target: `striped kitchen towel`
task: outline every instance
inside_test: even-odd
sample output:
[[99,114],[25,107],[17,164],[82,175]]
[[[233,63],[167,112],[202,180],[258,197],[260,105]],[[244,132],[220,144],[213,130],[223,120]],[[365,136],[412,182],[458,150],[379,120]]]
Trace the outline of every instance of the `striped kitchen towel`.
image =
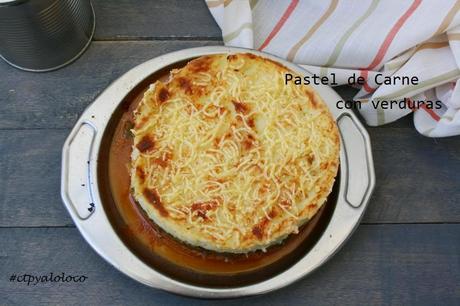
[[[414,111],[414,123],[417,130],[424,135],[432,137],[460,135],[460,16],[460,0],[288,0],[206,0],[207,5],[222,31],[225,45],[253,48],[282,57],[299,64],[314,74],[331,76],[334,72],[338,83],[345,84],[351,75],[362,76],[366,81],[354,99],[362,102],[360,111],[369,125],[380,125],[394,121]],[[378,72],[386,76],[418,76],[418,84],[376,85],[375,76]],[[425,101],[416,107],[397,106],[391,109],[383,108],[370,102],[382,100],[406,101]],[[429,101],[441,101],[438,108],[427,107]]]

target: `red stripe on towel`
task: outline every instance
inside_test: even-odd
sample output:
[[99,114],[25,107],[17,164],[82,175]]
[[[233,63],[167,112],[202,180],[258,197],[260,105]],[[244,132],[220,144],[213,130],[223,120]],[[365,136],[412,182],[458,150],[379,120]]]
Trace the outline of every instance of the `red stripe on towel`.
[[[412,4],[405,13],[401,16],[393,27],[387,35],[384,41],[380,47],[375,57],[369,66],[365,70],[371,70],[378,66],[383,59],[391,44],[397,34],[404,24],[419,6],[421,4],[421,0],[414,0]],[[366,91],[371,92],[375,90],[367,86],[367,81],[364,87]]]
[[426,111],[430,116],[431,117],[436,121],[439,121],[441,119],[439,115],[435,113],[432,109],[427,108],[427,107],[424,102],[423,104],[421,104],[420,108]]
[[299,2],[299,0],[292,0],[291,2],[282,16],[268,36],[263,43],[257,50],[261,51],[267,46],[280,30],[285,23],[288,19],[296,7]]

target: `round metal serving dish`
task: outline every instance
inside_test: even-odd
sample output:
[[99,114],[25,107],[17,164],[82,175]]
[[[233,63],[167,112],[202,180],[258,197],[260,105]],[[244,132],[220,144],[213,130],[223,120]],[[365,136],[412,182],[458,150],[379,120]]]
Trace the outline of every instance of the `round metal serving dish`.
[[167,54],[148,61],[132,69],[110,85],[83,113],[65,142],[62,155],[62,171],[61,194],[66,207],[79,230],[88,243],[106,260],[125,274],[149,286],[184,295],[206,298],[227,298],[260,294],[286,286],[310,273],[329,259],[351,235],[362,217],[375,185],[375,176],[370,143],[368,134],[355,115],[350,111],[336,109],[336,102],[341,99],[329,86],[313,86],[326,103],[337,122],[341,136],[340,171],[332,210],[320,235],[309,249],[305,249],[301,257],[283,270],[260,281],[254,283],[223,287],[198,285],[175,278],[156,269],[144,261],[127,246],[114,228],[110,212],[105,205],[103,194],[106,188],[99,178],[102,161],[100,152],[106,151],[107,142],[103,137],[112,127],[111,122],[122,103],[139,85],[147,82],[152,75],[200,56],[214,54],[251,53],[273,60],[302,75],[309,75],[306,71],[296,65],[271,55],[248,49],[216,46],[188,49]]

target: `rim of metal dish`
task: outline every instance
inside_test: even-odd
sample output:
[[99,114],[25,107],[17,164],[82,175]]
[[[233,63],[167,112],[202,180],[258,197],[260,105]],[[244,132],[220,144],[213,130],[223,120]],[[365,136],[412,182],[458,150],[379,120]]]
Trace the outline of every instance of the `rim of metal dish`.
[[[358,170],[362,172],[363,180],[359,175],[348,185],[346,178],[341,180],[336,208],[326,229],[314,247],[288,269],[264,281],[254,284],[229,288],[213,288],[193,285],[176,280],[158,272],[144,263],[123,244],[112,227],[102,206],[97,179],[97,158],[102,137],[112,114],[130,91],[151,74],[175,63],[206,55],[217,54],[250,53],[273,60],[296,72],[306,75],[311,75],[301,67],[272,55],[249,49],[219,46],[187,49],[166,54],[145,62],[130,70],[109,86],[83,113],[65,142],[62,155],[63,159],[62,170],[61,195],[68,211],[83,236],[96,252],[120,271],[134,279],[149,286],[183,295],[205,298],[228,298],[261,294],[284,287],[302,278],[315,270],[335,254],[351,235],[358,225],[363,215],[375,185],[375,176],[369,135],[352,111],[332,109],[329,101],[329,107],[341,131],[340,174],[342,178],[350,174],[348,165],[350,158],[358,162]],[[69,178],[69,168],[72,162],[69,158],[70,147],[81,127],[87,125],[95,132],[88,151],[87,178],[89,193],[96,208],[85,216],[80,216],[68,190],[73,178]],[[340,98],[332,88],[323,85],[314,87],[325,102]],[[349,199],[350,184],[354,186],[358,184],[366,190],[356,203]],[[367,168],[361,170],[360,161],[353,155],[348,156],[347,151],[355,149],[360,149]],[[350,123],[354,128],[354,135],[352,130],[345,132]],[[339,122],[342,117],[344,121],[342,128]]]

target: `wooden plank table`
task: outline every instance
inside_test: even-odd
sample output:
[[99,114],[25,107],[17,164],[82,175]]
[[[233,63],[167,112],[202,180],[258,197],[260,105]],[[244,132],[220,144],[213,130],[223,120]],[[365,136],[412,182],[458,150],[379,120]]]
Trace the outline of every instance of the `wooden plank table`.
[[[123,275],[97,255],[77,232],[60,199],[60,180],[61,146],[70,129],[84,109],[109,84],[123,73],[146,60],[169,51],[198,46],[222,44],[219,30],[206,8],[202,0],[150,1],[113,1],[93,0],[97,17],[96,38],[87,52],[74,64],[52,73],[35,74],[19,71],[0,61],[0,305],[76,304],[95,305],[211,305],[215,302],[180,297],[144,286]],[[346,305],[405,304],[460,305],[460,137],[432,139],[421,136],[414,130],[410,117],[386,126],[368,129],[372,139],[377,179],[377,188],[362,223],[350,241],[331,261],[310,276],[286,288],[261,296],[218,302],[224,304],[272,305],[303,304],[319,305],[334,304]],[[13,273],[43,275],[51,272],[88,276],[84,283],[40,283],[36,285],[8,281]],[[338,92],[346,98],[352,98],[354,90],[342,86]]]

